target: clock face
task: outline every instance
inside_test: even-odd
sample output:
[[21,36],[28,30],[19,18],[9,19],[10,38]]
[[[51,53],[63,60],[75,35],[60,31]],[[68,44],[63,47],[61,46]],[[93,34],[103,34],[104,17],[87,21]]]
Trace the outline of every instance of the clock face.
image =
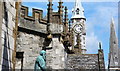
[[74,32],[78,34],[80,34],[81,33],[83,28],[81,24],[76,24],[73,29],[74,29]]

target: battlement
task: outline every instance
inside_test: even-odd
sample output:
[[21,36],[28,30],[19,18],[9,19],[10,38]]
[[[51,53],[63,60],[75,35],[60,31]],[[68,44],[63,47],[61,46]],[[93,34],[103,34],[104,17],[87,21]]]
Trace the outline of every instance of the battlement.
[[25,19],[32,20],[33,21],[38,20],[43,23],[47,23],[47,20],[43,19],[43,10],[32,8],[32,16],[28,16],[29,8],[27,7],[22,5],[21,8],[21,17],[23,17]]
[[46,31],[47,27],[47,20],[43,19],[43,10],[39,10],[39,9],[32,8],[32,16],[28,16],[28,11],[29,11],[28,7],[24,6],[21,6],[21,8],[20,12],[21,10],[20,15],[20,22],[19,27],[24,28],[30,30],[31,30],[42,33],[47,33],[47,29]]
[[[47,31],[47,25],[48,21],[47,18],[43,18],[43,10],[39,10],[39,9],[32,8],[32,16],[29,16],[28,14],[29,8],[25,6],[21,6],[20,21],[20,25],[18,26],[26,29],[27,29],[36,31],[41,33],[45,33],[46,35]],[[48,13],[52,16],[48,18],[53,18],[51,19],[52,23],[51,21],[52,24],[50,24],[50,29],[53,35],[54,34],[61,34],[62,31],[63,33],[63,25],[64,24],[60,23],[60,14],[57,12],[50,12],[52,13]]]

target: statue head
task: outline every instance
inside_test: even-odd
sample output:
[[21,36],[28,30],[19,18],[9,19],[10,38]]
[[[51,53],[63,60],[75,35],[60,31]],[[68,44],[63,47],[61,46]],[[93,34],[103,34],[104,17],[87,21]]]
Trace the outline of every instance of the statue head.
[[47,51],[44,50],[40,51],[40,55],[44,58],[42,59],[46,59],[46,52]]

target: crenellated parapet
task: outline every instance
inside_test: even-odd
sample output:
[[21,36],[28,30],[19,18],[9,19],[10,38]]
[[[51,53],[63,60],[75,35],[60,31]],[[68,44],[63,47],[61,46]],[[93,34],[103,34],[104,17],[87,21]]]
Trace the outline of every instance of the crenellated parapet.
[[[20,20],[19,27],[26,28],[27,29],[36,31],[42,33],[48,34],[48,30],[52,31],[51,32],[51,34],[61,34],[63,31],[63,23],[64,22],[60,23],[60,17],[59,12],[53,12],[52,10],[52,6],[51,8],[52,3],[50,2],[48,5],[48,13],[44,19],[43,16],[43,10],[39,10],[39,9],[32,8],[32,16],[30,16],[28,15],[29,11],[29,8],[25,6],[21,6]],[[49,30],[48,28],[49,26]]]
[[32,8],[32,16],[28,16],[28,11],[29,11],[28,7],[24,6],[22,6],[21,9],[21,17],[27,19],[35,21],[33,20],[39,20],[40,22],[47,23],[47,20],[44,20],[43,17],[43,10],[39,10],[39,9]]
[[20,15],[19,19],[20,17],[19,27],[26,29],[31,30],[42,33],[46,34],[47,32],[46,27],[47,29],[47,20],[43,19],[43,10],[39,10],[39,9],[32,8],[32,16],[29,16],[28,14],[29,10],[28,7],[24,6],[21,6],[21,8],[20,13],[21,11]]

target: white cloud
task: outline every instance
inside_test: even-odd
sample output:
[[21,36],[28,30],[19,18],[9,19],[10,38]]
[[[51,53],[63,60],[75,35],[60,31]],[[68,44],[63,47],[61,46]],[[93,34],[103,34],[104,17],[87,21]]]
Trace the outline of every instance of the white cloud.
[[53,10],[53,12],[58,12],[58,9],[54,9],[56,10]]
[[98,40],[97,36],[95,36],[93,32],[89,35],[87,36],[86,37],[86,43],[87,53],[90,54],[94,54],[98,53],[98,48],[99,38]]
[[105,55],[105,65],[107,69],[108,65],[108,55],[107,53],[109,52],[108,48],[109,50],[109,45],[110,29],[111,19],[113,16],[115,23],[115,28],[116,32],[118,32],[117,28],[118,30],[118,6],[114,4],[108,5],[104,5],[107,3],[103,3],[103,5],[98,5],[95,7],[94,8],[94,13],[92,13],[88,18],[87,16],[86,27],[87,33],[86,42],[86,46],[88,51],[86,52],[89,53],[93,53],[91,54],[99,52],[98,51],[98,47],[99,49],[98,45],[99,41],[102,41],[104,51]]
[[[96,30],[93,28],[97,27],[101,27],[103,29],[99,29],[103,32],[104,31],[105,32],[109,32],[109,30],[111,22],[111,18],[114,17],[114,19],[117,19],[116,15],[118,15],[118,12],[116,7],[112,7],[98,6],[100,7],[96,7],[96,13],[92,14],[94,15],[92,16],[88,18],[87,18],[90,23],[91,20],[91,24],[89,25],[90,24],[86,24],[90,26],[87,27],[91,26],[90,27],[92,26],[93,30]],[[116,27],[117,29],[117,20],[115,20]]]

